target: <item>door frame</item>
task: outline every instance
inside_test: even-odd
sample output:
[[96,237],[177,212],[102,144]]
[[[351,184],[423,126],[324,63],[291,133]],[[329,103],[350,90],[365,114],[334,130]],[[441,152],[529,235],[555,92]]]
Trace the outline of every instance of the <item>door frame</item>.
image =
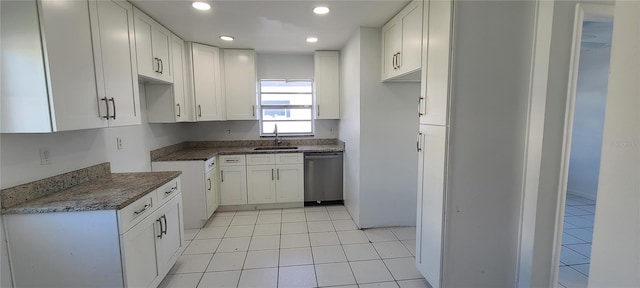
[[563,142],[561,161],[560,179],[557,196],[556,221],[553,248],[552,254],[553,258],[552,274],[551,284],[556,287],[559,275],[559,269],[564,221],[564,217],[568,183],[569,166],[570,162],[573,129],[578,77],[582,36],[582,29],[584,21],[609,22],[613,22],[614,10],[614,5],[590,4],[584,4],[576,3],[574,22],[572,46],[568,85],[567,92],[567,98],[565,114]]

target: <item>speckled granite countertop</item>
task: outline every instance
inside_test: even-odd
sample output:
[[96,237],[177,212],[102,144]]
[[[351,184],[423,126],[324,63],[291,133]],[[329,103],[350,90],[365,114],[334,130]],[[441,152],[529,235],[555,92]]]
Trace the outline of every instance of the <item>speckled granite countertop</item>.
[[294,146],[298,147],[297,149],[269,150],[253,150],[257,147],[272,146],[273,140],[228,141],[187,142],[158,149],[151,152],[151,157],[152,161],[189,161],[206,160],[218,155],[249,154],[284,153],[325,152],[344,152],[344,142],[334,139],[311,139],[309,140],[293,140],[285,141],[279,146]]
[[107,174],[50,194],[42,197],[23,202],[13,206],[2,209],[2,214],[18,214],[63,212],[80,211],[113,210],[121,209],[179,176],[182,172],[142,172],[138,173],[119,173]]

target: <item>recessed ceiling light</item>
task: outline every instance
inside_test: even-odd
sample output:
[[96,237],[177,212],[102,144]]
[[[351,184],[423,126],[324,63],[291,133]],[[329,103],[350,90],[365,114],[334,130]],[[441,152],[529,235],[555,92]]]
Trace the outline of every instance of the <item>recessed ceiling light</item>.
[[320,14],[318,15],[326,14],[330,12],[330,9],[327,7],[321,6],[313,8],[313,12],[316,14]]
[[228,41],[233,41],[234,39],[235,38],[231,36],[227,36],[224,35],[219,37],[221,40]]
[[318,41],[318,38],[314,37],[309,37],[305,40],[310,43],[314,43]]
[[193,8],[200,10],[209,10],[211,8],[210,4],[203,2],[193,2],[192,5]]

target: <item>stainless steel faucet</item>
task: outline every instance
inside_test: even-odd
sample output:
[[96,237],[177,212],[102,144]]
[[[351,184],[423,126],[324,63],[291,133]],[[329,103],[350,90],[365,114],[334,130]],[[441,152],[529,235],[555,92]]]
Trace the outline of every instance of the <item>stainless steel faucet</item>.
[[278,133],[278,128],[276,123],[275,126],[274,131],[275,137],[274,142],[275,146],[279,146],[282,142],[279,138]]

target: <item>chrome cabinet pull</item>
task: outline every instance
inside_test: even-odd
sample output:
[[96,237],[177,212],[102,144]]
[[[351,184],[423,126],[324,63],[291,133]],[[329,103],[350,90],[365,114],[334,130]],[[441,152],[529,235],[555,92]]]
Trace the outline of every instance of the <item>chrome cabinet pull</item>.
[[165,191],[165,195],[168,195],[172,193],[177,190],[177,183],[176,186],[171,188],[169,191]]
[[317,115],[319,118],[320,114],[320,105],[317,105]]
[[211,178],[208,178],[207,180],[209,184],[209,188],[206,189],[210,191],[211,191],[212,187],[212,185]]
[[396,68],[396,59],[397,53],[394,53],[393,55],[392,62],[392,66],[395,71]]
[[417,150],[418,152],[422,151],[420,143],[421,141],[420,142],[422,134],[423,133],[419,132],[417,138]]
[[256,112],[255,105],[252,105],[251,109],[252,113],[253,118],[254,117],[256,116]]
[[177,117],[181,117],[181,109],[180,104],[176,104],[177,108],[178,108],[178,112]]
[[396,53],[398,54],[397,61],[396,59],[397,63],[397,68],[400,69],[401,65],[401,52]]
[[148,209],[150,206],[151,208],[151,204],[147,204],[143,206],[143,208],[137,211],[134,211],[134,215],[138,215],[142,213]]
[[157,238],[162,239],[162,235],[163,235],[162,231],[163,231],[162,227],[162,223],[161,218],[159,218],[155,221],[158,222],[160,227],[160,231],[158,235],[157,236],[156,234]]
[[102,98],[101,97],[101,101],[105,101],[106,111],[106,116],[104,116],[101,118],[108,119],[110,118],[110,111],[109,107],[108,98],[106,97]]
[[224,172],[225,171],[221,170],[221,182],[224,182],[224,178],[223,175],[224,177]]
[[163,69],[164,71],[163,66],[163,60],[161,59],[159,59],[160,68],[159,71],[160,69],[159,73],[162,74],[163,74]]
[[154,60],[154,71],[157,73],[161,72],[159,70],[160,63],[159,65],[159,58],[155,57],[153,58]]
[[421,104],[424,99],[424,97],[419,97],[418,104],[418,116],[420,117],[424,115],[424,113],[422,113],[422,106]]
[[226,159],[225,162],[228,163],[237,163],[240,161],[237,159]]
[[274,180],[274,169],[271,169],[272,171],[271,170],[272,174],[272,180]]
[[114,97],[112,97],[108,100],[111,102],[112,102],[113,108],[113,116],[110,116],[112,117],[110,118],[115,120],[117,116],[115,100]]
[[161,217],[163,219],[164,219],[164,228],[163,232],[161,228],[162,234],[166,235],[167,233],[168,228],[166,215],[163,214]]
[[199,109],[198,117],[202,117],[201,105],[198,105],[198,111]]

